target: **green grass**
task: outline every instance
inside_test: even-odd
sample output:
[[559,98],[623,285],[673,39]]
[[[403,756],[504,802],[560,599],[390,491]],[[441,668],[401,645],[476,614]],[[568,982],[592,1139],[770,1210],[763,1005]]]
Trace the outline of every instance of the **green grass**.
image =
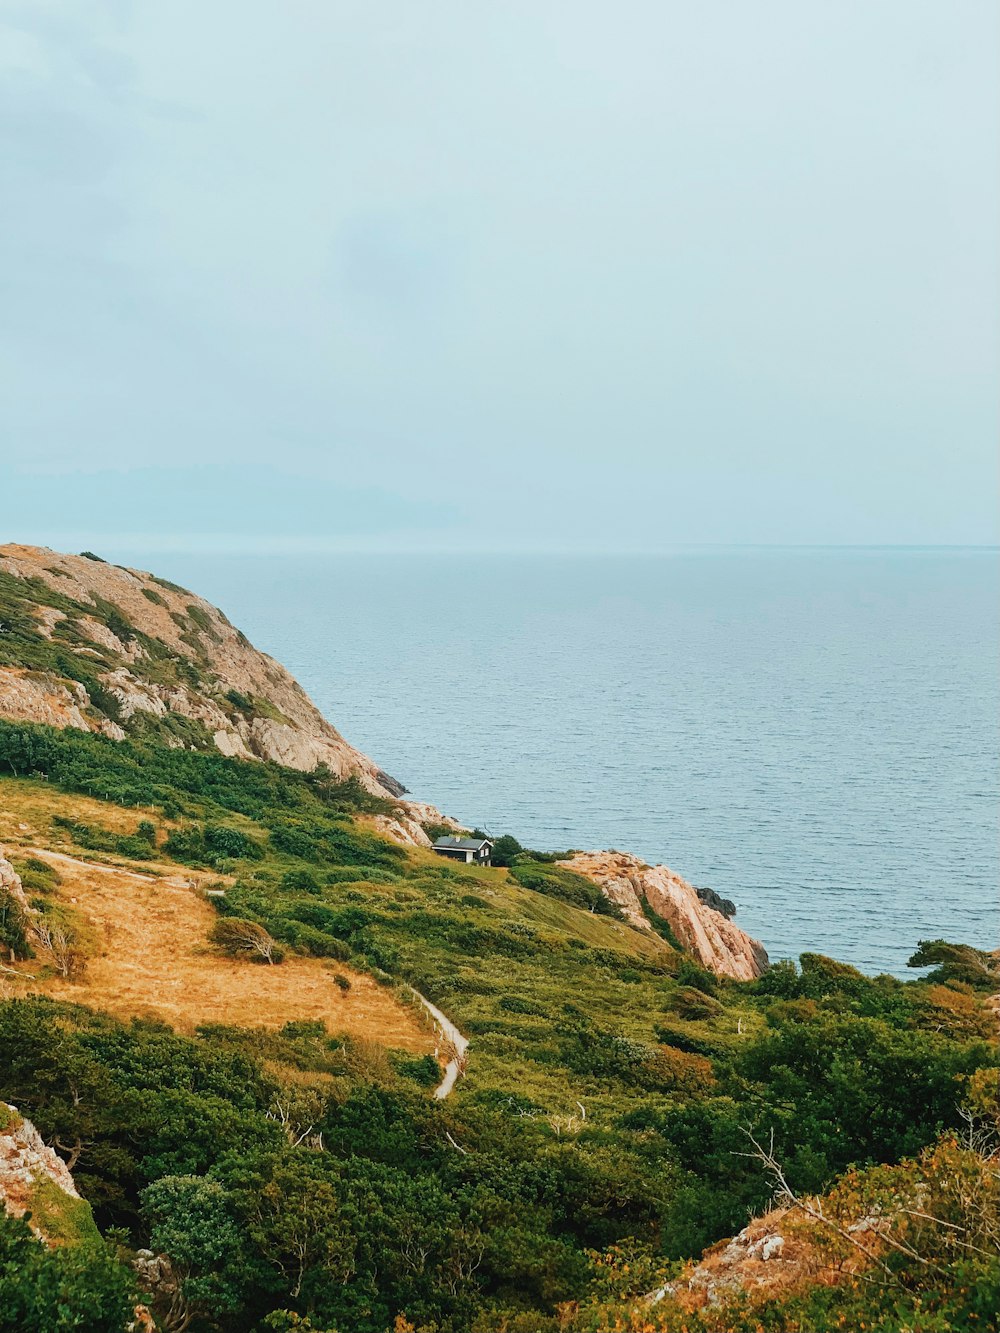
[[19,1113],[2,1101],[0,1101],[0,1132],[5,1134],[15,1130],[23,1123],[23,1118]]
[[31,1192],[29,1207],[31,1220],[49,1242],[56,1245],[99,1243],[100,1237],[90,1205],[82,1198],[76,1198],[66,1193],[47,1175],[39,1175]]

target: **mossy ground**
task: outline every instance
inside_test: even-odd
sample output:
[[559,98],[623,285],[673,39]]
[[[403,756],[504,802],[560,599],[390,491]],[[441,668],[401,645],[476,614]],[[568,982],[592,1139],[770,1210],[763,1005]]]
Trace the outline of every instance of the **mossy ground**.
[[39,1176],[32,1191],[28,1211],[31,1221],[51,1245],[77,1245],[100,1242],[100,1236],[90,1205],[83,1199],[69,1195],[47,1176]]

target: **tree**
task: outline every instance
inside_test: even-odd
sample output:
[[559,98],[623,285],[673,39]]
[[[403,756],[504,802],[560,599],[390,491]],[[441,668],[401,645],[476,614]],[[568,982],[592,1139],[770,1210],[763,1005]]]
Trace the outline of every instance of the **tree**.
[[511,835],[505,834],[497,838],[494,843],[491,857],[492,865],[500,867],[506,867],[512,864],[516,856],[524,850],[519,841]]
[[149,1226],[150,1246],[154,1252],[168,1256],[170,1272],[152,1295],[162,1322],[173,1333],[183,1333],[197,1317],[214,1318],[239,1309],[243,1302],[242,1237],[231,1212],[229,1195],[220,1183],[203,1176],[163,1176],[142,1193],[142,1209]]
[[52,923],[40,914],[32,923],[32,931],[38,943],[50,956],[58,974],[65,979],[82,976],[86,969],[87,958],[80,949],[72,932],[57,924]]
[[212,929],[211,940],[234,956],[246,954],[257,960],[272,964],[280,962],[283,956],[282,951],[270,934],[259,924],[243,918],[231,917],[219,920]]
[[277,1165],[270,1180],[254,1195],[248,1218],[248,1231],[263,1257],[278,1268],[284,1277],[292,1298],[298,1301],[307,1282],[312,1299],[318,1291],[347,1282],[354,1273],[356,1240],[346,1219],[335,1183],[310,1155],[290,1156]]

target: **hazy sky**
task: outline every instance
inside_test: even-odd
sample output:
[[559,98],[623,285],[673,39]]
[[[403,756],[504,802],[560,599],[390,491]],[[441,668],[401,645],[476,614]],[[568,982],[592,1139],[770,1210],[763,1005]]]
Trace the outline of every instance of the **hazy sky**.
[[997,54],[1000,38],[996,0],[176,0],[0,0],[2,164],[0,493],[6,536],[64,547],[332,547],[653,550],[689,542],[977,543],[997,541]]

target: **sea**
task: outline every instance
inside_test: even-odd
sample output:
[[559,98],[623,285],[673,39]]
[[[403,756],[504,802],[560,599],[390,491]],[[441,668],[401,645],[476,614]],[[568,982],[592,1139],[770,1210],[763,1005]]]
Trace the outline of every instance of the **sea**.
[[1000,944],[998,813],[1000,553],[981,549],[759,549],[691,549],[657,556],[254,555],[160,555],[148,557],[148,566],[217,602],[254,643],[286,664],[342,734],[423,799],[467,823],[538,849],[619,848],[661,863],[737,902],[737,921],[780,960],[813,950],[865,970],[904,976],[917,941],[942,937],[990,950]]

